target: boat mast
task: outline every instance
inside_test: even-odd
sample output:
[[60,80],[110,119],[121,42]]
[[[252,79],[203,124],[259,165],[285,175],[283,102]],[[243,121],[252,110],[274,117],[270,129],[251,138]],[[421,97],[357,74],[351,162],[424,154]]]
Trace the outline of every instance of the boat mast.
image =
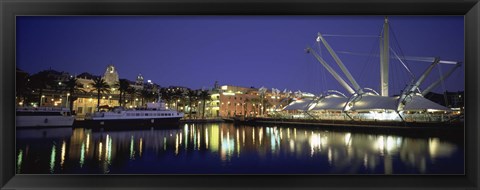
[[[381,37],[380,48],[381,53],[380,60],[380,75],[381,79],[380,80],[381,92],[381,96],[389,96],[389,91],[388,93],[389,87],[389,57],[389,34],[388,17],[385,17],[383,28],[383,36]],[[382,43],[383,40],[383,45]]]

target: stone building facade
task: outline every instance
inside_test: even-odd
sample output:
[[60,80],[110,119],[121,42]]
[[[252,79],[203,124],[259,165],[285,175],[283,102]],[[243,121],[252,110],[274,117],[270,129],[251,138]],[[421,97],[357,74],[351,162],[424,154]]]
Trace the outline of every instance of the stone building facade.
[[213,89],[211,92],[211,100],[207,102],[206,115],[208,117],[262,117],[271,116],[276,111],[287,104],[287,96],[283,93],[277,93],[272,90],[264,90],[264,94],[261,89],[244,87],[229,85],[223,85]]

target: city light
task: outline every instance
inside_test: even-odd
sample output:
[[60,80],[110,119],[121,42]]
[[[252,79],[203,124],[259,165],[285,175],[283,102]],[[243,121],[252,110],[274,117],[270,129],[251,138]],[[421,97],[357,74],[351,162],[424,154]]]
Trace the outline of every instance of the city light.
[[19,151],[19,154],[17,158],[17,167],[18,171],[21,171],[21,169],[23,158],[23,152],[21,148]]
[[53,173],[54,171],[55,164],[56,154],[56,148],[54,144],[52,147],[50,158],[50,172]]

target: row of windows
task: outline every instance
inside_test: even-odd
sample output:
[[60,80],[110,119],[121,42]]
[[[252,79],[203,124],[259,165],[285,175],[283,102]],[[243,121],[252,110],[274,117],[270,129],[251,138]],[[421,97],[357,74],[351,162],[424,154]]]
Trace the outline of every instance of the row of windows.
[[[85,102],[83,101],[88,99],[80,98],[79,97],[78,102],[80,104]],[[107,101],[110,103],[111,103],[115,100],[112,99],[109,99],[105,100],[106,99],[101,99],[102,102],[105,101],[109,100]],[[95,98],[95,103],[97,101]],[[93,99],[89,100],[92,101],[93,101]]]
[[127,116],[173,116],[173,114],[171,113],[146,113],[142,114],[144,113],[127,113]]

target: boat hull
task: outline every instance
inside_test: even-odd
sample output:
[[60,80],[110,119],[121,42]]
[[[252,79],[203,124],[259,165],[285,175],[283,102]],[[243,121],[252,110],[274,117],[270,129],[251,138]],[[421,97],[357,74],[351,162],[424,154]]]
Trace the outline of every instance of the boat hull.
[[174,126],[178,126],[180,118],[182,117],[174,117],[170,118],[151,118],[131,119],[133,118],[125,119],[97,119],[93,120],[91,119],[87,119],[82,121],[78,121],[75,125],[75,127],[101,127],[99,128],[106,127],[124,128],[137,127],[151,127]]
[[73,125],[74,121],[74,117],[58,116],[16,116],[16,127],[66,127],[70,127]]

